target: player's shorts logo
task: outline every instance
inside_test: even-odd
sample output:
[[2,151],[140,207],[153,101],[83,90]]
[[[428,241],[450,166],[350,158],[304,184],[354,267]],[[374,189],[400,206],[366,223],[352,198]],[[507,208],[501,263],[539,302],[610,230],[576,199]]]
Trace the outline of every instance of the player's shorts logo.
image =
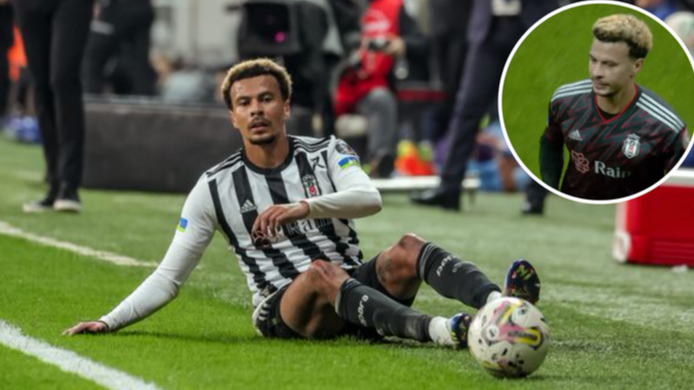
[[590,164],[589,162],[582,153],[574,152],[576,151],[571,151],[571,158],[575,165],[576,170],[584,174],[588,172],[590,169]]
[[639,136],[634,134],[629,134],[625,140],[622,149],[622,151],[625,156],[630,159],[638,155],[640,150],[640,145]]

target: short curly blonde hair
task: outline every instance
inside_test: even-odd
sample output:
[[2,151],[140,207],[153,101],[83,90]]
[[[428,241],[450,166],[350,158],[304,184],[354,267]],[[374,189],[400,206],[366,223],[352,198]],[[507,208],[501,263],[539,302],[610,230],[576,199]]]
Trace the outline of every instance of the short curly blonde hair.
[[222,96],[229,110],[233,110],[233,103],[231,100],[230,91],[232,86],[236,81],[249,78],[266,75],[273,76],[277,81],[279,86],[281,97],[283,101],[290,99],[292,91],[292,80],[286,69],[270,59],[264,58],[247,60],[238,64],[229,69],[221,87]]
[[629,55],[633,58],[645,58],[648,53],[652,48],[652,34],[647,25],[641,20],[632,15],[624,14],[616,14],[598,19],[592,28],[593,37],[600,41],[605,42],[625,42],[629,47]]

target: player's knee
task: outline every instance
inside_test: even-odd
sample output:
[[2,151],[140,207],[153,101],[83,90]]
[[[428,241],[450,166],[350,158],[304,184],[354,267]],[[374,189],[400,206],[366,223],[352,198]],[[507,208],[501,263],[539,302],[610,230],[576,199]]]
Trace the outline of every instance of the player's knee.
[[400,238],[397,243],[386,250],[383,254],[384,260],[379,263],[378,272],[380,278],[392,280],[408,279],[416,274],[416,264],[417,258],[422,247],[426,243],[423,239],[412,233],[407,233]]
[[306,280],[304,281],[315,289],[318,290],[323,283],[325,279],[320,269],[319,269],[312,264],[302,276]]
[[425,244],[425,241],[421,238],[413,233],[405,233],[399,240],[396,246],[407,253],[413,253],[417,255],[422,246]]
[[345,271],[338,266],[329,262],[321,260],[314,261],[306,272],[307,281],[311,284],[318,293],[325,296],[330,296],[334,295],[344,281],[349,277]]

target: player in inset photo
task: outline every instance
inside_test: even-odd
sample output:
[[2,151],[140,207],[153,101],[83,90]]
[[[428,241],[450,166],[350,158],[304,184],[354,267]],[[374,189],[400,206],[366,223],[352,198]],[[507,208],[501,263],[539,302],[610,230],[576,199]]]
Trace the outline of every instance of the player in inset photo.
[[[593,42],[589,52],[589,79],[563,85],[556,89],[550,100],[547,127],[540,141],[539,163],[542,180],[550,186],[574,197],[591,200],[611,200],[635,195],[656,183],[675,167],[686,150],[689,138],[685,123],[663,99],[653,92],[635,82],[635,78],[644,65],[647,55],[654,45],[652,35],[647,25],[635,16],[626,14],[616,14],[598,19],[592,28]],[[562,179],[564,163],[564,145],[569,150],[570,160]]]

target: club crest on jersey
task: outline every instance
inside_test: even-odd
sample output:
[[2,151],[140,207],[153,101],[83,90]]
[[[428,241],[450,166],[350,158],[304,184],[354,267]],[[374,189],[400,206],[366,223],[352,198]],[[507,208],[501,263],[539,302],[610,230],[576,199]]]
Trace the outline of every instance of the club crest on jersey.
[[337,152],[343,155],[352,156],[358,159],[358,155],[357,154],[347,143],[342,140],[337,140],[336,145],[335,143],[335,148]]
[[302,183],[305,190],[305,192],[308,196],[310,198],[314,197],[319,195],[318,190],[316,177],[312,175],[306,175],[302,177]]
[[625,156],[630,159],[638,155],[640,150],[640,145],[639,136],[634,134],[629,134],[625,140],[622,149],[622,151]]

